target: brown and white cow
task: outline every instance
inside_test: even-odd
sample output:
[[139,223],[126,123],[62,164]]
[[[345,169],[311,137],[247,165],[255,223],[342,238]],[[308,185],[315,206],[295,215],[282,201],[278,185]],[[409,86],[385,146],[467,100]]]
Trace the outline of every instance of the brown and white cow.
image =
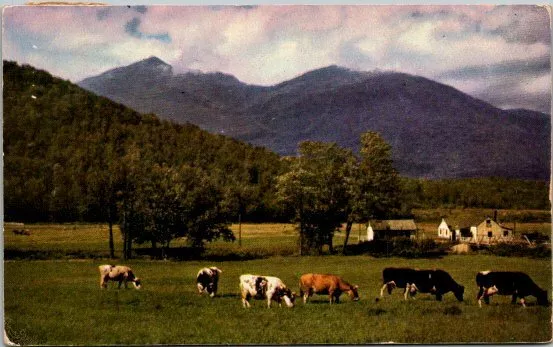
[[126,289],[127,287],[127,282],[132,282],[136,289],[141,289],[141,283],[140,279],[135,276],[131,268],[127,266],[117,265],[99,265],[100,279],[100,284],[101,288],[107,288],[107,281],[118,281],[118,288],[120,288],[123,282]]
[[200,294],[205,293],[209,294],[210,297],[214,297],[216,295],[218,286],[219,275],[223,271],[215,267],[206,267],[199,270],[197,276],[197,287]]
[[339,302],[340,295],[344,292],[354,301],[359,300],[358,289],[358,285],[351,285],[338,276],[329,274],[317,274],[309,273],[301,276],[299,286],[300,284],[300,294],[303,298],[304,303],[306,303],[308,298],[315,294],[329,295],[330,304]]
[[267,308],[271,308],[271,301],[276,301],[281,306],[283,301],[288,308],[294,307],[295,301],[295,293],[290,290],[279,278],[271,276],[262,276],[247,274],[240,276],[240,285],[242,303],[244,307],[250,307],[249,301],[252,297],[256,299],[267,299]]

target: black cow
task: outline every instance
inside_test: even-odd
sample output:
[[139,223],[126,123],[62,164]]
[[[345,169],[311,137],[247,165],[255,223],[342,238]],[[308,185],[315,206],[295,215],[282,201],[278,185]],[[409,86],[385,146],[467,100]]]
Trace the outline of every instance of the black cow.
[[388,293],[391,294],[393,288],[398,287],[405,288],[404,294],[404,298],[407,299],[408,294],[415,295],[417,291],[424,293],[429,293],[435,295],[437,300],[441,301],[444,294],[449,292],[453,292],[458,301],[463,301],[464,287],[453,280],[453,278],[446,272],[442,270],[420,270],[408,268],[387,268],[383,270],[383,277],[384,285],[381,290],[382,297],[384,288],[388,288]]
[[489,299],[493,294],[506,295],[512,295],[511,303],[515,304],[518,297],[521,303],[525,308],[525,297],[531,295],[536,297],[539,305],[548,306],[547,292],[536,285],[530,277],[526,273],[518,272],[482,271],[477,274],[476,278],[476,282],[480,289],[478,293],[477,298],[480,308],[482,297],[487,305],[489,303]]
[[416,271],[416,275],[414,283],[412,285],[411,292],[414,296],[418,290],[422,293],[430,293],[436,296],[437,301],[441,301],[444,294],[452,291],[459,302],[463,301],[464,290],[464,286],[460,285],[452,278],[450,274],[443,270],[438,269],[436,270],[420,270]]

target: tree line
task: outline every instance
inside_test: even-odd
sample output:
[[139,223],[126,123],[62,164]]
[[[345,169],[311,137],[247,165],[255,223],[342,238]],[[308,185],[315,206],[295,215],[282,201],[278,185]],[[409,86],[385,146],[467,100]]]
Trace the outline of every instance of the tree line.
[[[191,246],[201,248],[208,242],[218,238],[234,240],[229,224],[238,221],[297,221],[301,252],[320,251],[325,244],[332,249],[332,235],[339,224],[345,222],[348,236],[353,222],[376,218],[407,216],[411,208],[450,205],[469,207],[522,208],[549,208],[547,183],[541,182],[498,179],[479,179],[432,181],[403,178],[393,168],[391,148],[377,133],[367,132],[361,138],[361,151],[357,154],[333,144],[317,142],[300,143],[297,157],[281,157],[263,148],[252,146],[224,136],[210,134],[191,124],[180,125],[161,120],[152,114],[142,115],[121,105],[83,90],[69,82],[53,77],[46,72],[12,62],[4,62],[4,220],[28,222],[102,222],[120,226],[124,240],[124,256],[130,257],[133,243],[151,243],[152,248],[167,248],[175,237],[185,237]],[[113,233],[110,231],[110,248],[113,256]]]

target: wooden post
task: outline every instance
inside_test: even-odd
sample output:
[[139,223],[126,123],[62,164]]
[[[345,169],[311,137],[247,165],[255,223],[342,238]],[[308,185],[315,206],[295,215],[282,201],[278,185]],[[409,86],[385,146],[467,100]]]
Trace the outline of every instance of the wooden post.
[[240,212],[238,217],[239,227],[239,247],[243,246],[242,245],[241,234],[242,229],[241,226],[241,214]]

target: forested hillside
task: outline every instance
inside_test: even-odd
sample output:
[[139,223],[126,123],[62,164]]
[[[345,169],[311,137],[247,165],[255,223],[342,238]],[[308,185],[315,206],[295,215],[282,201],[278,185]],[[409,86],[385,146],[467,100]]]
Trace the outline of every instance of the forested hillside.
[[158,119],[155,115],[142,115],[124,106],[86,91],[67,81],[55,78],[46,72],[4,61],[4,171],[5,219],[21,221],[98,221],[117,220],[117,204],[121,204],[128,192],[144,181],[152,182],[152,176],[157,174],[170,175],[173,169],[190,174],[187,189],[195,189],[200,185],[212,187],[217,193],[199,194],[198,199],[214,196],[221,199],[221,207],[227,209],[231,219],[242,213],[242,218],[252,220],[278,218],[272,195],[275,178],[283,169],[279,156],[265,149],[246,144],[230,138],[210,134],[191,124],[179,125]]
[[[13,62],[4,62],[4,178],[5,220],[10,221],[63,221],[121,222],[120,211],[126,211],[125,203],[133,203],[135,209],[143,208],[142,201],[148,201],[149,206],[165,206],[178,197],[176,189],[185,190],[196,194],[186,194],[187,214],[196,206],[217,205],[228,221],[237,221],[240,213],[243,220],[256,221],[289,220],[291,213],[276,203],[276,178],[288,170],[288,161],[265,149],[246,144],[224,136],[210,134],[191,124],[177,124],[161,120],[152,114],[142,115],[124,106],[86,91],[75,85],[28,66],[20,66]],[[403,178],[401,202],[403,206],[426,207],[451,206],[468,207],[549,209],[548,186],[546,181],[528,181],[494,178],[483,178],[435,181]]]

